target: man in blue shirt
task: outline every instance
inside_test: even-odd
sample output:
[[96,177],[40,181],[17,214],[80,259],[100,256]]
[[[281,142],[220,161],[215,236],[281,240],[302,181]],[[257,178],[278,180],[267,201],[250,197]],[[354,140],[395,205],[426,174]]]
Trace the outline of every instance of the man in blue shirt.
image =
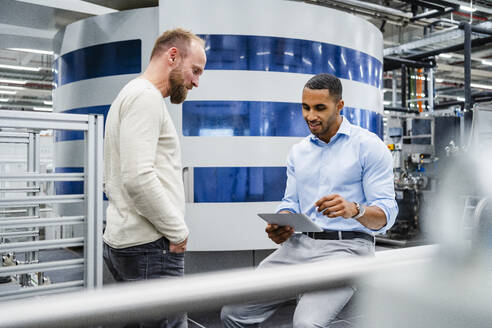
[[[284,197],[276,212],[283,213],[303,213],[324,229],[324,232],[296,234],[290,226],[267,225],[266,231],[270,239],[281,246],[260,264],[260,268],[317,261],[343,257],[374,255],[374,233],[383,233],[393,225],[398,211],[394,193],[392,157],[386,146],[377,135],[351,124],[340,113],[344,105],[342,97],[342,84],[338,78],[329,74],[318,74],[309,80],[304,87],[302,97],[302,113],[312,134],[293,146],[287,161],[287,184]],[[348,286],[300,295],[293,319],[294,327],[329,327],[330,323],[349,301],[355,291],[352,287]],[[222,310],[221,317],[226,327],[245,327],[263,322],[285,301],[268,302],[226,306]]]

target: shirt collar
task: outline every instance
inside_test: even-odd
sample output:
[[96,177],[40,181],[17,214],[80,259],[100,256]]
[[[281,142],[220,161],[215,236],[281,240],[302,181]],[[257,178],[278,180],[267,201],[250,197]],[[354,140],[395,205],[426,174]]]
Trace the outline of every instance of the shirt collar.
[[[342,122],[336,134],[331,138],[330,142],[334,141],[334,140],[338,139],[339,135],[342,134],[349,136],[350,136],[351,126],[350,122],[342,115],[341,114],[342,120]],[[321,140],[317,137],[311,133],[310,137],[310,141],[315,143],[319,145],[320,144],[326,144],[325,142]]]

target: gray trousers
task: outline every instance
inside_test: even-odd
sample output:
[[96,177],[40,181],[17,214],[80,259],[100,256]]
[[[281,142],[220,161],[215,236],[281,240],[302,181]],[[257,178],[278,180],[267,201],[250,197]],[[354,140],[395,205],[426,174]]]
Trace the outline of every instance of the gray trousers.
[[[374,254],[374,243],[365,239],[335,240],[315,240],[301,234],[295,234],[283,243],[281,247],[260,263],[259,268],[263,268],[284,265],[304,263],[339,258],[355,256],[369,256]],[[323,291],[306,293],[299,296],[297,305],[294,313],[293,328],[316,327],[330,327],[331,323],[348,302],[354,293],[354,288],[348,286]],[[221,313],[221,318],[226,328],[236,328],[253,326],[261,323],[270,317],[277,308],[289,300],[278,300],[265,302],[253,302],[244,304],[223,306]]]

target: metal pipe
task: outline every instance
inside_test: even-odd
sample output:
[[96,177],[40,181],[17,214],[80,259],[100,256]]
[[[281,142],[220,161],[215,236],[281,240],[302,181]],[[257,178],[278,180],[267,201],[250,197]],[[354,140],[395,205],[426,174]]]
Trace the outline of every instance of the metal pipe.
[[37,206],[41,204],[50,203],[69,203],[84,202],[85,194],[74,194],[72,195],[67,195],[45,196],[34,196],[16,199],[0,199],[0,207],[21,206]]
[[0,188],[0,193],[7,192],[29,192],[33,193],[36,192],[40,192],[40,187],[19,187],[17,188]]
[[94,263],[95,257],[94,251],[95,247],[95,205],[96,197],[95,199],[96,185],[95,177],[96,163],[96,153],[95,117],[90,114],[88,124],[88,131],[84,132],[85,136],[85,153],[87,154],[85,158],[85,167],[84,171],[87,172],[86,179],[84,183],[84,191],[87,196],[85,204],[86,218],[86,224],[85,228],[87,232],[84,242],[84,248],[85,268],[84,273],[85,287],[92,290],[95,286],[94,278],[95,262]]
[[428,111],[433,113],[434,109],[434,93],[435,95],[434,88],[434,69],[429,67],[427,77],[427,86],[428,106]]
[[401,106],[402,108],[406,108],[406,102],[407,94],[406,89],[407,89],[406,85],[407,81],[407,75],[406,66],[407,65],[403,64],[401,66]]
[[476,103],[487,102],[492,101],[492,97],[488,96],[490,97],[482,97],[474,98],[474,103]]
[[457,10],[459,9],[459,4],[456,4],[449,1],[441,0],[426,0],[426,2],[430,2],[432,3],[442,5],[440,6],[452,7]]
[[84,223],[85,216],[68,216],[64,217],[42,218],[38,218],[31,216],[22,219],[16,218],[6,218],[10,220],[0,220],[0,227],[12,229],[13,228],[18,228],[37,227],[59,225],[73,225],[80,224]]
[[33,251],[41,249],[51,249],[80,246],[83,246],[84,238],[82,237],[75,238],[71,238],[50,240],[36,241],[28,242],[6,243],[0,245],[0,252],[9,252],[13,251],[16,252]]
[[83,287],[83,280],[73,281],[53,284],[38,286],[40,287],[33,287],[18,289],[11,290],[4,292],[0,293],[0,297],[3,302],[16,299],[23,298],[31,296],[38,296],[79,290]]
[[472,106],[471,89],[471,27],[469,23],[463,23],[459,26],[463,26],[464,34],[464,84],[465,106],[465,110],[470,110]]
[[95,248],[93,261],[95,262],[94,279],[96,288],[101,288],[103,285],[103,221],[104,214],[103,185],[103,174],[104,168],[103,164],[104,150],[104,119],[103,115],[97,115],[96,118],[96,164],[96,172],[95,176],[96,180],[95,199],[95,223],[94,227],[95,243]]
[[492,91],[483,91],[485,92],[480,92],[474,93],[472,94],[472,98],[478,98],[487,97],[491,97],[492,95]]
[[48,271],[62,270],[66,269],[81,268],[83,267],[84,259],[71,259],[69,260],[54,261],[32,264],[25,264],[21,265],[9,266],[0,267],[0,276],[4,276],[18,274],[43,271],[45,272]]
[[407,59],[394,57],[390,56],[385,56],[383,61],[384,63],[384,71],[394,70],[395,69],[400,68],[402,63],[408,67],[421,68],[431,68],[436,66],[436,65],[435,61],[431,62],[416,61]]
[[10,232],[0,232],[0,237],[9,238],[13,238],[30,237],[39,236],[39,231],[14,231]]
[[27,139],[16,139],[4,138],[0,137],[0,143],[9,144],[7,143],[16,144],[28,144],[29,142],[29,140]]
[[417,15],[411,18],[411,19],[409,20],[413,22],[421,19],[425,19],[432,18],[442,16],[449,13],[454,11],[454,9],[452,8],[447,8],[443,10],[434,10],[424,13]]
[[[464,49],[464,44],[458,44],[456,45],[447,47],[433,50],[412,55],[404,57],[406,58],[404,59],[418,60],[438,55],[442,53],[446,53],[451,52],[460,51]],[[476,47],[484,45],[489,43],[492,42],[492,36],[488,37],[475,39],[471,41],[471,48]]]
[[9,175],[4,175],[0,176],[0,181],[18,181],[16,182],[23,181],[84,181],[84,173],[33,173],[35,174]]
[[408,113],[412,113],[419,114],[419,111],[415,109],[411,109],[407,107],[403,108],[404,107],[394,107],[384,106],[384,110],[386,111],[399,112]]
[[[345,5],[353,6],[361,8],[371,10],[369,11],[381,13],[402,18],[410,19],[412,16],[411,14],[399,10],[384,6],[364,1],[352,0],[330,0],[329,3],[322,1],[314,1],[315,3],[320,4],[339,3]],[[310,1],[312,3],[313,1]]]
[[396,76],[397,75],[393,74],[392,79],[392,107],[396,107],[397,105],[397,81]]
[[[18,220],[31,219],[35,219],[40,217],[34,216],[12,216],[10,217],[0,217],[0,224],[2,224],[7,220],[11,220],[13,219]],[[23,211],[21,212],[26,212],[27,210],[27,209]],[[19,213],[21,213],[20,211]]]
[[466,25],[470,26],[471,27],[471,31],[474,32],[483,34],[492,35],[492,29],[485,28],[478,26],[470,25],[469,23],[463,22],[459,24],[459,28],[461,29],[465,29]]
[[464,102],[462,101],[450,101],[446,102],[442,102],[434,105],[434,109],[442,109],[449,108],[449,107],[458,105],[460,106],[464,106]]
[[0,306],[0,327],[16,328],[43,327],[85,327],[120,322],[129,322],[157,318],[179,312],[213,309],[223,305],[255,300],[276,299],[288,299],[300,293],[321,290],[353,283],[357,280],[389,269],[404,268],[410,269],[414,266],[431,262],[438,250],[437,246],[422,246],[402,249],[378,252],[377,257],[357,257],[297,265],[275,267],[258,270],[246,270],[189,276],[182,278],[135,282],[131,284],[112,285],[102,289],[45,297],[41,303],[36,299],[9,302]]
[[444,9],[444,7],[440,5],[434,4],[428,2],[417,0],[401,0],[404,2],[418,6],[430,9],[435,9],[440,11]]

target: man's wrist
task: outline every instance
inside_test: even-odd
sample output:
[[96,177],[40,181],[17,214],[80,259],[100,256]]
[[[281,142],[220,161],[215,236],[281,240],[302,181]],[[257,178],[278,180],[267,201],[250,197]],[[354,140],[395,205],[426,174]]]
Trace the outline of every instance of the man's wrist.
[[355,215],[354,215],[350,218],[354,219],[357,219],[361,217],[365,214],[365,207],[359,203],[355,202],[353,202],[353,204],[355,208]]
[[356,203],[355,202],[351,202],[353,210],[353,212],[352,210],[353,215],[351,215],[351,219],[352,218],[358,215],[359,214],[359,210]]

